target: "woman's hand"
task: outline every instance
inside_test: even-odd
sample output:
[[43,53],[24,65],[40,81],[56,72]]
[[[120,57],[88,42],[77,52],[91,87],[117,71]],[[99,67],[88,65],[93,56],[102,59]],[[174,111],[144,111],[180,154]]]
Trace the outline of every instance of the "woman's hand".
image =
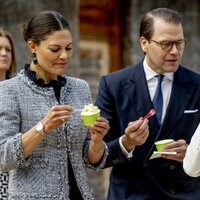
[[59,127],[64,123],[68,121],[70,117],[74,110],[71,106],[67,105],[58,105],[54,106],[49,110],[47,114],[42,121],[43,124],[45,128],[45,132],[48,133],[49,133],[55,129]]
[[91,141],[90,141],[88,153],[88,157],[91,163],[95,164],[95,163],[99,162],[99,161],[102,157],[104,153],[104,147],[103,140],[104,136],[108,133],[108,131],[110,128],[108,120],[102,117],[99,117],[95,123],[90,127]]
[[108,133],[108,131],[110,128],[108,120],[102,117],[99,117],[96,121],[90,128],[91,137],[91,141],[93,141],[95,143],[101,142],[106,134]]

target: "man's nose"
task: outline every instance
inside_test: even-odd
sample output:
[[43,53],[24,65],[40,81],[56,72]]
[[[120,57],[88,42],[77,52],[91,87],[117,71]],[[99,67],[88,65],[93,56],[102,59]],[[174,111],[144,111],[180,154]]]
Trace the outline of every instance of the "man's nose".
[[178,50],[176,44],[177,43],[173,43],[172,47],[170,51],[171,54],[174,54],[178,52]]

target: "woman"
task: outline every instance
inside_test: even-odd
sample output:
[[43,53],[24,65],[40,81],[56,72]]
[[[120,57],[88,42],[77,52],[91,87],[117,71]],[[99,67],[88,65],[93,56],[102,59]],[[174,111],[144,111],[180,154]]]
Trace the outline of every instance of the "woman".
[[14,74],[16,70],[16,63],[14,49],[13,43],[9,32],[6,31],[2,28],[0,28],[0,81],[2,81],[9,78],[14,75]]
[[[62,200],[72,199],[93,199],[92,193],[88,183],[86,173],[82,159],[82,153],[83,143],[88,130],[82,123],[80,116],[80,110],[87,104],[92,102],[91,94],[87,83],[82,80],[66,76],[67,67],[72,56],[72,36],[69,24],[63,16],[54,11],[43,11],[31,19],[23,25],[23,36],[33,56],[33,60],[30,65],[26,64],[21,72],[14,78],[0,83],[0,170],[9,171],[9,200],[33,200],[37,199],[41,200],[48,199]],[[109,125],[107,120],[100,117],[90,129],[94,143],[98,146],[102,145],[102,139],[109,129]],[[99,162],[97,168],[102,164],[107,153],[103,153],[100,159],[98,155]],[[89,154],[88,160],[95,158]],[[104,146],[101,146],[104,152]]]
[[[2,81],[9,78],[13,75],[14,75],[16,69],[16,65],[14,49],[13,43],[9,32],[5,31],[3,28],[0,28],[0,81]],[[8,183],[8,173],[6,172],[2,173],[0,173],[0,198],[1,200],[5,200],[7,199]]]

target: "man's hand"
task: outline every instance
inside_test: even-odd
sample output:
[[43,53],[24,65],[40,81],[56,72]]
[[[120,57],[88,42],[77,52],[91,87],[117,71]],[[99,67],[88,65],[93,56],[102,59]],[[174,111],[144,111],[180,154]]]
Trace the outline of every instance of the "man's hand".
[[162,154],[162,157],[168,159],[175,160],[181,162],[183,162],[183,158],[184,159],[188,144],[187,144],[185,140],[181,139],[180,140],[174,141],[169,144],[166,145],[164,150],[162,151],[171,152],[177,152],[177,154],[173,155]]
[[132,149],[136,146],[138,146],[144,144],[149,135],[149,131],[148,120],[143,120],[142,118],[136,121],[132,122],[129,123],[127,128],[125,129],[125,133],[122,137],[122,142],[127,151],[133,150]]

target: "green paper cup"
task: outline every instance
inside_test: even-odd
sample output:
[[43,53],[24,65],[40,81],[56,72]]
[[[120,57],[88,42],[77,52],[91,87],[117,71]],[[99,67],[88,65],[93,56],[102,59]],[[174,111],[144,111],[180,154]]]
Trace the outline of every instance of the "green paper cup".
[[170,143],[174,141],[173,139],[165,139],[163,140],[162,140],[155,142],[155,145],[158,152],[164,151],[163,150],[165,147],[165,145]]
[[100,112],[97,113],[92,115],[81,115],[81,119],[82,119],[84,125],[87,126],[92,126],[97,119],[99,116],[100,118]]

